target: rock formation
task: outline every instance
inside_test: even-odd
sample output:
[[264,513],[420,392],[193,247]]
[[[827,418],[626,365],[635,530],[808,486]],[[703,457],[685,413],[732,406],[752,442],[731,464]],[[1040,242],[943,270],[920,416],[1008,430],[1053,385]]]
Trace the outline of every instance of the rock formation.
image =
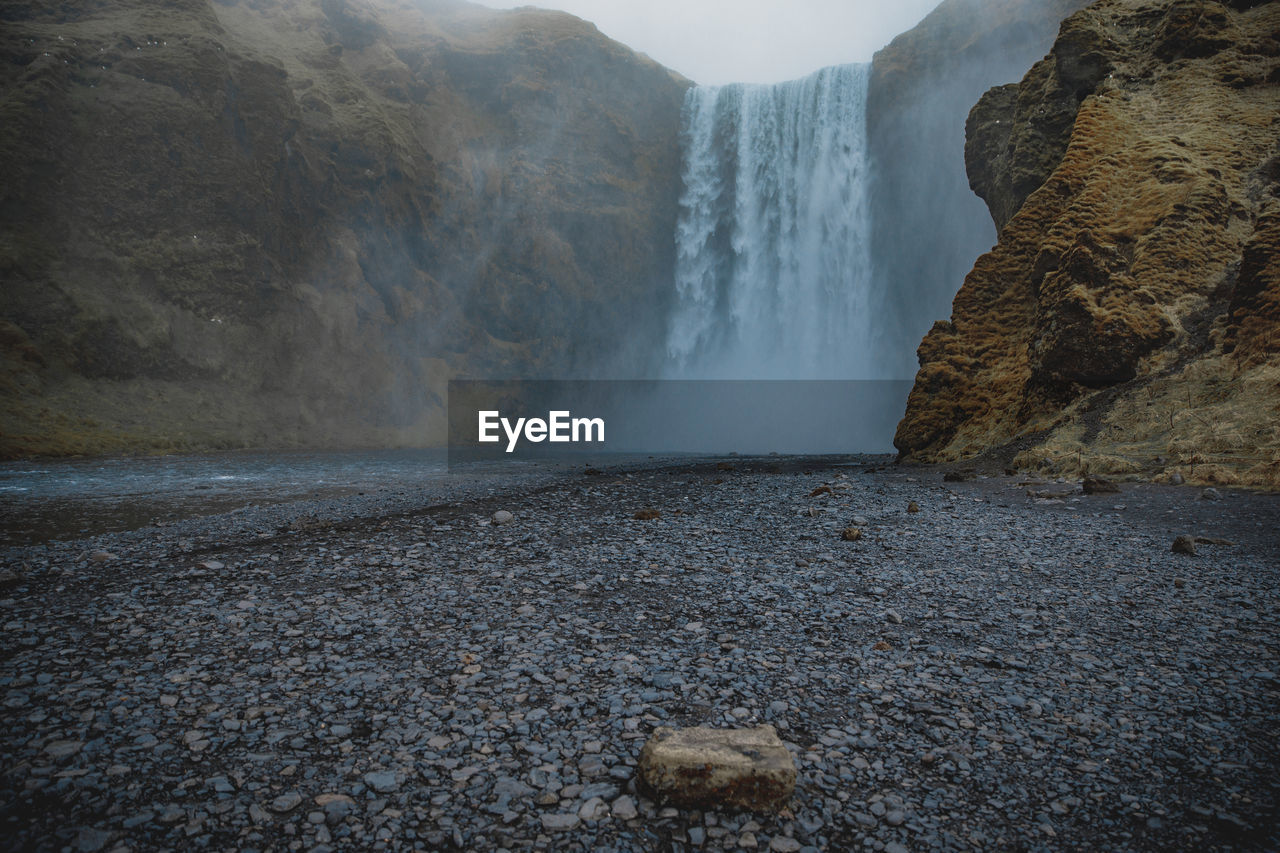
[[0,273],[4,294],[0,334],[0,455],[251,446],[414,444],[443,440],[442,383],[449,377],[587,374],[615,347],[620,332],[663,322],[662,286],[670,283],[679,182],[678,121],[687,81],[601,35],[592,25],[565,14],[527,9],[499,12],[451,0],[103,0],[92,3],[6,3],[0,35]]
[[[958,285],[979,255],[991,247],[995,234],[981,203],[966,185],[964,165],[965,119],[972,104],[992,86],[1016,81],[1050,49],[1061,21],[1090,0],[944,0],[933,12],[874,56],[867,103],[868,139],[873,168],[871,190],[873,267],[884,282],[875,290],[888,296],[884,303],[874,307],[877,326],[885,330],[888,341],[919,340],[934,319],[947,315]],[[887,366],[905,378],[915,370],[907,348],[902,362]]]
[[895,441],[904,459],[953,460],[1003,446],[1021,448],[1018,464],[1056,473],[1139,474],[1207,481],[1276,485],[1280,478],[1280,144],[1280,4],[1197,0],[1102,0],[1065,21],[1051,53],[1015,85],[991,90],[970,113],[966,154],[972,188],[987,201],[1000,233],[998,246],[978,260],[955,300],[950,321],[936,323],[919,348],[920,369]]

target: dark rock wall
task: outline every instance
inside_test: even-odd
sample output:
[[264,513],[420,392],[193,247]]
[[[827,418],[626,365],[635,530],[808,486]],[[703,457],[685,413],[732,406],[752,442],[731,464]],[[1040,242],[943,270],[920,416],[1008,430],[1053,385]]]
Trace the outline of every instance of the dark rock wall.
[[592,25],[560,13],[525,10],[497,12],[461,3],[387,0],[85,1],[60,4],[9,3],[0,12],[0,154],[6,173],[0,189],[0,395],[5,400],[0,451],[7,454],[251,446],[423,444],[443,439],[443,382],[451,376],[587,375],[636,368],[641,353],[618,348],[618,339],[645,340],[659,334],[674,261],[672,239],[679,189],[678,122],[686,81],[599,34]]

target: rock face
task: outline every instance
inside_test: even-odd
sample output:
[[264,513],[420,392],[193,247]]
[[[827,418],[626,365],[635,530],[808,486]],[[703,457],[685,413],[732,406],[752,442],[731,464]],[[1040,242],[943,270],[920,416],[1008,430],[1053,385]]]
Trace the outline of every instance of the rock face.
[[679,184],[678,122],[687,82],[567,14],[528,9],[500,12],[450,0],[171,0],[104,0],[91,4],[9,3],[0,15],[0,162],[0,270],[4,291],[0,336],[0,455],[204,447],[426,443],[443,439],[443,382],[455,376],[587,374],[604,369],[624,325],[641,340],[647,323],[660,324],[671,273]]
[[989,91],[970,114],[966,154],[972,186],[987,202],[1001,235],[996,249],[979,259],[956,297],[950,321],[936,323],[919,348],[920,370],[895,442],[904,458],[951,461],[1019,440],[1030,444],[1017,463],[1060,473],[1146,473],[1192,480],[1275,484],[1280,470],[1276,381],[1280,374],[1280,261],[1280,3],[1224,5],[1206,0],[1103,0],[1066,20],[1051,53],[1018,84]]
[[[1016,81],[1049,50],[1062,19],[1087,5],[1088,0],[945,0],[918,25],[897,38],[874,56],[868,94],[868,140],[874,169],[871,188],[873,268],[886,282],[875,291],[889,295],[885,303],[875,307],[877,322],[891,340],[919,340],[936,317],[947,316],[958,285],[980,254],[991,247],[995,236],[988,217],[964,180],[965,120],[971,106],[992,86]],[[888,365],[905,377],[916,369],[907,353],[903,364]],[[928,251],[920,251],[921,235],[927,235]]]
[[666,727],[658,728],[642,750],[639,762],[640,779],[659,800],[690,808],[733,808],[762,811],[776,811],[790,799],[796,785],[796,769],[790,754],[778,738],[773,726],[765,725],[753,729],[719,730],[700,727],[679,730]]

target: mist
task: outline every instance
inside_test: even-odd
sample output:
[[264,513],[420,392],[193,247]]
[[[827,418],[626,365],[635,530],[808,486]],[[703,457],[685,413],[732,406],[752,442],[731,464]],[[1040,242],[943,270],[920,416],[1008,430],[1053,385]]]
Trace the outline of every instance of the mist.
[[[626,0],[548,0],[534,5],[562,10],[592,22],[606,35],[705,86],[733,83],[774,83],[801,78],[823,67],[870,60],[874,53],[898,34],[911,28],[937,5],[937,0],[904,0],[890,4],[865,0],[751,0],[700,2],[665,0],[637,3]],[[529,5],[521,0],[484,0],[483,5],[493,8],[512,8]]]

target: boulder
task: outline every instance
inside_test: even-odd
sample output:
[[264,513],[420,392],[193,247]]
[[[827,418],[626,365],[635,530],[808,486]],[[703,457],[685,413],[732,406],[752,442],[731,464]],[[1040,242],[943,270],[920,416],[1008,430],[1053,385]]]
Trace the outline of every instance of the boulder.
[[788,801],[795,789],[796,770],[792,757],[769,724],[749,729],[718,730],[702,727],[679,729],[664,727],[658,728],[642,750],[639,765],[639,778],[642,785],[660,801],[683,807],[777,811]]
[[1114,483],[1099,477],[1087,476],[1083,479],[1082,488],[1085,494],[1103,494],[1120,493],[1120,488]]

